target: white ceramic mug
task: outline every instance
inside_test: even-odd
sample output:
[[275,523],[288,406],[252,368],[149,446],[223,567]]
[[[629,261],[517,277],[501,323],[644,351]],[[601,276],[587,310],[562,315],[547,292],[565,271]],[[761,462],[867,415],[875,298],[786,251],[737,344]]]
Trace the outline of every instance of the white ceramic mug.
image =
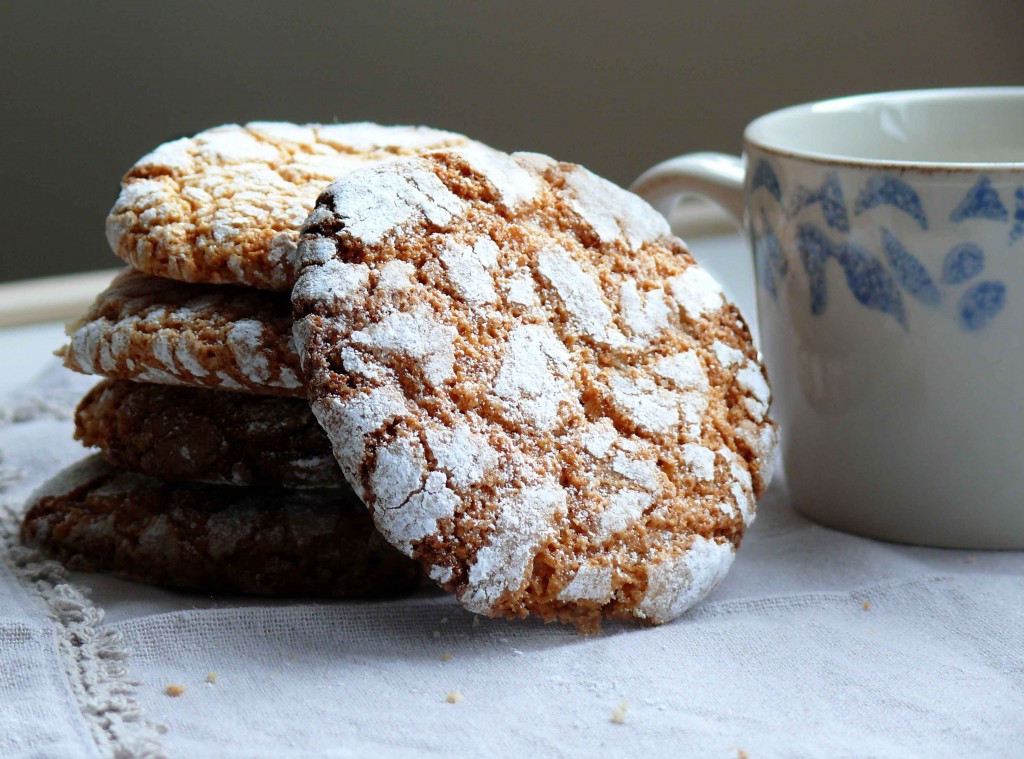
[[667,214],[681,195],[697,193],[716,201],[743,223],[753,249],[761,342],[774,392],[773,413],[780,424],[783,467],[795,508],[825,525],[877,538],[919,544],[967,548],[1024,548],[1024,88],[983,88],[880,93],[796,106],[758,118],[745,129],[743,158],[703,153],[671,159],[642,174],[632,188]]

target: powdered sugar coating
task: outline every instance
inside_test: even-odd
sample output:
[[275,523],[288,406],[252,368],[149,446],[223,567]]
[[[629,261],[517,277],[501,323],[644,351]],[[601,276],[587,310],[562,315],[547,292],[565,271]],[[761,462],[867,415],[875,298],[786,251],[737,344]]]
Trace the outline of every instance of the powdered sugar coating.
[[612,400],[618,410],[622,413],[639,429],[651,433],[668,432],[678,425],[680,420],[680,399],[678,394],[660,387],[655,381],[645,376],[630,376],[620,372],[611,374],[609,384]]
[[[698,600],[729,563],[746,525],[738,497],[763,489],[762,457],[744,442],[749,432],[773,427],[769,421],[751,417],[743,399],[757,399],[711,347],[716,344],[755,360],[744,323],[658,215],[638,199],[581,169],[542,156],[454,150],[397,160],[351,173],[332,184],[308,218],[300,244],[301,273],[294,293],[295,333],[314,408],[335,444],[336,455],[390,541],[414,557],[473,611],[494,615],[558,617],[588,627],[603,617],[640,617],[662,623]],[[331,266],[366,266],[366,284],[341,301],[333,293]],[[408,274],[399,290],[387,283],[399,264]],[[388,399],[376,413],[365,411],[369,398]],[[388,187],[389,202],[368,201]]]
[[489,238],[481,237],[470,245],[450,242],[442,250],[440,259],[456,292],[469,303],[476,305],[496,302],[497,295],[494,289],[493,278],[489,271],[496,265],[497,245]]
[[348,481],[362,497],[363,491],[361,476],[366,455],[368,438],[385,424],[403,416],[408,411],[404,397],[392,387],[385,386],[343,399],[332,396],[319,397],[310,403],[314,413],[331,440],[335,455]]
[[128,269],[117,276],[106,290],[100,293],[86,315],[68,328],[70,343],[62,349],[65,365],[77,371],[120,379],[279,395],[303,395],[303,383],[298,373],[298,358],[293,348],[289,302],[283,295],[208,285],[187,285]]
[[560,405],[572,403],[572,399],[566,377],[571,356],[551,329],[543,325],[521,325],[512,334],[495,379],[493,392],[502,415],[511,423],[528,425],[541,430],[551,430],[557,419]]
[[488,544],[477,551],[474,562],[469,569],[466,585],[459,599],[469,610],[485,614],[493,610],[506,593],[519,591],[527,581],[527,570],[542,542],[555,531],[555,522],[564,515],[566,508],[566,492],[554,482],[546,482],[526,488],[497,503],[496,522]]
[[438,226],[446,225],[456,215],[464,211],[464,203],[443,185],[424,160],[400,161],[393,173],[376,171],[372,166],[358,170],[352,180],[332,183],[324,193],[333,199],[333,219],[346,227],[347,234],[354,240],[369,245],[378,244],[404,226],[423,221]]
[[435,388],[454,376],[454,345],[456,331],[453,327],[441,324],[424,309],[409,313],[397,312],[389,315],[380,321],[352,334],[351,339],[353,347],[360,347],[383,356],[394,354],[406,357],[419,363],[424,376]]
[[742,362],[746,358],[743,352],[733,347],[719,341],[715,341],[711,347],[719,363],[726,368],[732,368]]
[[701,480],[711,480],[715,473],[715,451],[695,443],[686,443],[683,447],[683,459],[697,478]]
[[625,342],[624,337],[611,325],[612,317],[610,308],[604,301],[598,284],[568,252],[556,246],[549,246],[539,250],[537,271],[550,283],[582,332],[600,341],[613,345],[620,345]]
[[672,620],[714,589],[725,576],[735,556],[735,546],[727,541],[718,541],[697,534],[687,550],[664,562],[651,562],[648,573],[647,592],[637,608],[637,613],[655,623],[661,623]]
[[405,553],[411,555],[413,544],[436,530],[438,520],[452,518],[458,497],[446,487],[446,476],[439,472],[431,472],[424,477],[427,463],[422,445],[415,439],[399,438],[378,450],[370,483],[377,498],[377,524],[383,535]]
[[614,443],[618,440],[619,436],[612,422],[607,419],[603,419],[591,425],[589,429],[581,435],[584,449],[597,459],[603,458]]
[[673,296],[691,319],[696,319],[721,308],[724,304],[724,296],[718,283],[704,270],[697,267],[692,267],[685,272],[668,280],[668,285]]
[[613,592],[613,586],[612,582],[613,570],[611,566],[599,565],[588,563],[581,565],[576,572],[571,582],[560,591],[558,599],[565,602],[573,603],[581,601],[590,601],[602,605],[611,599]]
[[479,143],[470,143],[459,148],[459,156],[469,166],[472,171],[484,179],[495,191],[495,206],[510,210],[534,199],[540,189],[539,179],[534,172],[516,162],[513,157]]
[[194,136],[165,143],[138,161],[123,178],[121,192],[107,218],[107,237],[112,249],[132,266],[152,274],[192,282],[231,283],[284,291],[294,283],[296,264],[294,257],[299,227],[312,208],[316,197],[331,180],[367,164],[446,146],[469,145],[470,141],[458,134],[420,127],[384,126],[369,123],[325,125],[278,122],[252,122],[243,126],[231,124],[208,129]]
[[633,334],[652,339],[669,326],[671,307],[662,288],[657,288],[647,293],[640,293],[634,280],[623,281],[620,291],[620,298],[623,318],[628,328]]
[[603,243],[624,243],[633,250],[638,249],[645,243],[655,242],[670,235],[671,231],[665,218],[637,196],[622,189],[582,167],[576,166],[565,171],[564,177],[566,192],[571,207],[593,230]]

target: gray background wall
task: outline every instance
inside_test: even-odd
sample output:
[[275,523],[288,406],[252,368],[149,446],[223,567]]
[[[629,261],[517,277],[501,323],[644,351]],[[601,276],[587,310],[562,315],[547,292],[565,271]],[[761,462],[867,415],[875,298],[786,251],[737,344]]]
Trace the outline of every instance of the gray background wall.
[[901,2],[895,0],[752,2],[470,2],[87,2],[78,0],[0,4],[0,110],[5,136],[0,169],[0,280],[115,266],[103,236],[103,219],[117,192],[119,176],[155,144],[220,123],[253,119],[419,123],[462,131],[504,149],[535,149],[581,163],[624,185],[655,161],[693,149],[737,150],[743,124],[762,112],[795,102],[865,91],[913,87],[1024,83],[1024,0],[960,0]]

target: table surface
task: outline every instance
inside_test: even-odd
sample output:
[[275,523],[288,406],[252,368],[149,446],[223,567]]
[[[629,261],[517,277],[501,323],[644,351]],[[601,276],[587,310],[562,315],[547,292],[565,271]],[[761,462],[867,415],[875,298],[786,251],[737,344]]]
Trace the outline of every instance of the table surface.
[[46,323],[0,329],[0,360],[4,369],[0,372],[0,396],[24,384],[38,374],[47,365],[57,360],[52,353],[65,342],[63,322],[47,322]]

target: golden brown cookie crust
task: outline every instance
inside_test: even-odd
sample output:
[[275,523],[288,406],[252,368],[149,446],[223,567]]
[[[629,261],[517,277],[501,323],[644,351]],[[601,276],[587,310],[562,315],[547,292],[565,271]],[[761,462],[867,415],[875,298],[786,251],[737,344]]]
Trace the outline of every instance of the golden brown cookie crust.
[[271,290],[289,290],[294,280],[294,253],[299,227],[325,184],[359,166],[399,156],[469,142],[462,135],[425,128],[368,124],[301,125],[279,122],[254,122],[244,125],[224,125],[162,145],[138,161],[122,179],[122,190],[108,217],[106,231],[111,248],[131,266],[151,274],[189,282],[244,285]]
[[345,484],[327,438],[304,399],[230,393],[213,390],[104,379],[79,402],[75,417],[75,437],[87,446],[97,447],[107,461],[118,468],[163,479],[247,486],[260,485],[299,488],[339,487]]
[[770,392],[742,317],[657,214],[640,199],[578,167],[533,154],[508,155],[472,146],[358,170],[329,185],[307,222],[300,245],[301,272],[293,293],[295,332],[314,411],[327,431],[342,469],[371,508],[378,528],[472,610],[492,615],[558,617],[590,628],[605,616],[667,622],[698,601],[725,575],[767,480],[776,429],[766,415]]
[[253,392],[263,394],[301,396],[305,393],[291,336],[291,310],[287,295],[226,286],[186,284],[128,269],[118,274],[107,289],[99,294],[87,314],[68,328],[70,343],[61,350],[65,366],[79,372],[134,381]]
[[29,499],[21,530],[22,540],[76,570],[106,572],[160,586],[202,591],[284,596],[360,597],[389,595],[413,591],[421,581],[418,567],[385,543],[377,534],[365,510],[350,489],[294,490],[279,488],[248,488],[167,482],[118,470],[96,455],[71,466],[40,487]]

